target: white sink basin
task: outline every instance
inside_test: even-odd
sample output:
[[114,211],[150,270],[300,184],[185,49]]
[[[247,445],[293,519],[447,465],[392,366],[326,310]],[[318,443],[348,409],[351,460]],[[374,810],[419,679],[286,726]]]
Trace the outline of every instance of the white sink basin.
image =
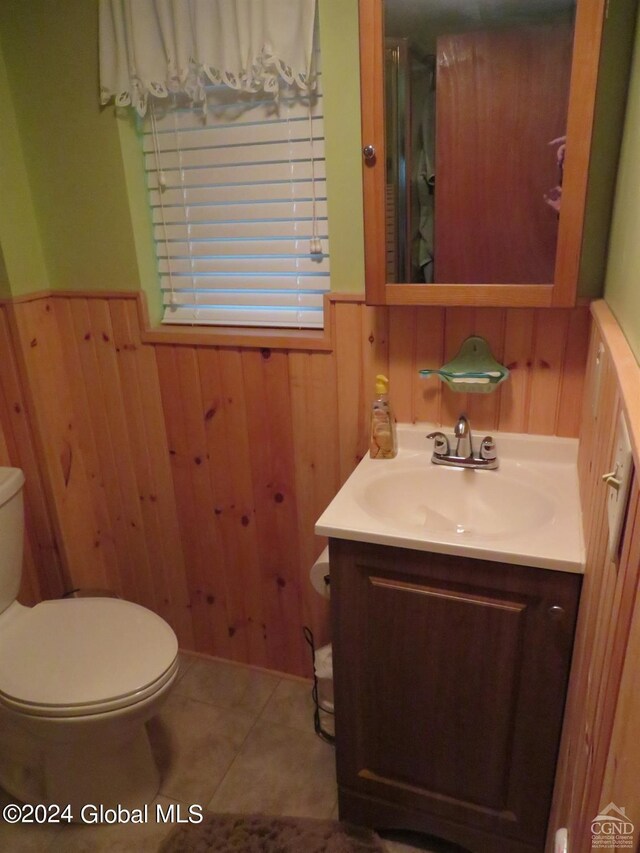
[[428,469],[411,467],[405,464],[388,471],[376,472],[356,495],[357,502],[373,516],[407,528],[488,540],[513,535],[538,528],[553,519],[556,502],[552,496],[544,493],[540,488],[513,475],[500,476],[498,472],[469,470],[431,465]]
[[318,521],[315,532],[324,535],[445,553],[456,553],[488,559],[575,572],[584,571],[584,552],[576,467],[577,443],[574,439],[494,433],[500,464],[497,470],[477,470],[433,465],[431,461],[432,443],[425,437],[431,425],[399,425],[399,454],[394,460],[363,460]]

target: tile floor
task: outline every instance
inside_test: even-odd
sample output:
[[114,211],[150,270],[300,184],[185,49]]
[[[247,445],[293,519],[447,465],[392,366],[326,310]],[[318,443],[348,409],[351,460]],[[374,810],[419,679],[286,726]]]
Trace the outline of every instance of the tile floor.
[[[216,812],[250,812],[337,819],[337,801],[333,747],[320,740],[313,731],[310,685],[306,682],[281,678],[272,674],[194,656],[183,655],[178,682],[160,713],[149,725],[150,737],[163,777],[158,801],[166,807],[171,803],[197,804]],[[102,853],[143,853],[155,851],[172,828],[168,824],[110,825],[14,826],[0,822],[0,850],[15,853]],[[429,844],[425,837],[393,835],[385,841],[390,853],[413,853],[419,851],[446,853],[454,849],[446,845]],[[0,790],[0,807],[12,799]]]

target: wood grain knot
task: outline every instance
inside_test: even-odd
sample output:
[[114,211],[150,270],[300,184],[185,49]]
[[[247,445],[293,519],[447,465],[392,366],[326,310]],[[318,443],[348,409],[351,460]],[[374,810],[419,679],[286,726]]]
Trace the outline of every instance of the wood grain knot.
[[246,527],[249,525],[250,521],[249,517],[247,515],[243,515],[241,519],[241,522],[242,526]]
[[278,492],[274,495],[274,501],[277,503],[282,503],[284,500],[284,496],[282,493]]

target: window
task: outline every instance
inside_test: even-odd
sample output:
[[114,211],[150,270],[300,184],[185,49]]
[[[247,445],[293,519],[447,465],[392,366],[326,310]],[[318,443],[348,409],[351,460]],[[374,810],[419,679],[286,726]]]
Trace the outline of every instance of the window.
[[194,110],[183,95],[154,100],[143,122],[145,165],[164,308],[164,323],[315,328],[323,327],[323,295],[330,288],[321,72],[317,74],[316,90],[308,94],[281,81],[277,98],[263,92],[248,93],[222,85],[207,85],[206,114]]

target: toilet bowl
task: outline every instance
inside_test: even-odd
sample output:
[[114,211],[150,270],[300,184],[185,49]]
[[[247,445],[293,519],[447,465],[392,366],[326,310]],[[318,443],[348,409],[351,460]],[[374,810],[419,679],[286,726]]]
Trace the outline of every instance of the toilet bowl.
[[0,468],[0,786],[24,802],[69,805],[73,818],[80,821],[83,805],[138,808],[156,797],[160,781],[144,724],[155,714],[174,683],[178,668],[178,644],[173,630],[161,617],[136,604],[113,598],[85,598],[45,601],[29,609],[16,601],[20,578],[23,526],[21,489],[25,478],[18,469]]

